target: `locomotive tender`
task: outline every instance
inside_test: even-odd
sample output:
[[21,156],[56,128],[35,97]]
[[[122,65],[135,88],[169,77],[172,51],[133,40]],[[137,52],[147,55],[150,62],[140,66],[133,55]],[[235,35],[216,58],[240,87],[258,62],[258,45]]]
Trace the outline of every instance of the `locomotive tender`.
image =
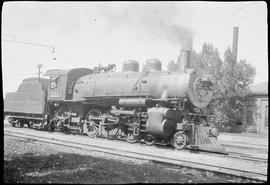
[[48,70],[44,76],[48,76],[50,80],[43,78],[29,78],[24,80],[16,92],[11,93],[7,93],[4,103],[4,112],[12,126],[18,126],[22,127],[26,124],[31,128],[46,129],[85,134],[91,137],[101,137],[121,139],[131,142],[143,142],[149,145],[156,143],[162,143],[171,145],[178,149],[187,148],[198,148],[202,150],[222,152],[225,149],[218,143],[217,136],[218,134],[216,129],[209,125],[205,115],[200,110],[208,105],[211,99],[212,92],[211,89],[212,82],[208,75],[198,75],[193,69],[189,69],[189,61],[190,49],[182,49],[179,57],[180,65],[178,70],[161,71],[161,61],[154,59],[147,60],[143,70],[139,73],[139,63],[133,60],[128,60],[124,62],[122,72],[114,72],[94,74],[93,70],[85,68],[79,68],[68,70]]

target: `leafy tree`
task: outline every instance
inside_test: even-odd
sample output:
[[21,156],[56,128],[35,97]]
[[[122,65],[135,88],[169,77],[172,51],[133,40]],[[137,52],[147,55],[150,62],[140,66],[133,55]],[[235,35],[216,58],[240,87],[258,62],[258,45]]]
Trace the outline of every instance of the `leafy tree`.
[[197,73],[201,73],[203,74],[207,73],[211,74],[214,81],[219,80],[221,76],[221,71],[222,61],[219,55],[219,53],[217,49],[213,47],[213,45],[209,43],[204,43],[202,47],[202,49],[201,53],[197,54],[194,50],[191,52],[191,56],[190,60],[191,62],[190,67],[194,69]]
[[213,90],[213,99],[208,108],[212,110],[215,115],[215,123],[219,125],[229,125],[231,126],[237,123],[242,121],[243,107],[246,96],[250,93],[249,89],[249,85],[253,83],[253,79],[255,75],[255,68],[253,67],[244,59],[234,64],[232,52],[229,47],[225,52],[223,61],[221,59],[218,50],[214,48],[212,44],[204,43],[202,47],[202,50],[199,54],[192,50],[191,57],[191,68],[193,68],[199,73],[207,73],[211,75],[213,79],[214,83]]
[[217,120],[221,123],[229,125],[233,125],[239,122],[242,122],[243,118],[243,107],[245,100],[246,96],[250,93],[249,86],[253,81],[255,74],[255,68],[245,61],[247,60],[241,60],[234,64],[231,50],[229,48],[225,51],[224,58],[221,74],[222,74],[221,78],[217,82],[217,84],[214,95],[216,105],[215,110],[216,114],[221,116],[217,116]]

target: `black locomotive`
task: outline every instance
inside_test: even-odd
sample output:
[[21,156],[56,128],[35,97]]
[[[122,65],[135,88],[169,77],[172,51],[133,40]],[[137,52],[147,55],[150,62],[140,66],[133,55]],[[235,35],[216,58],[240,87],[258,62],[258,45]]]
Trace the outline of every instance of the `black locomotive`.
[[187,148],[197,148],[210,151],[224,151],[224,148],[219,145],[217,138],[217,130],[208,124],[206,117],[200,110],[208,105],[211,99],[212,92],[211,89],[212,82],[209,76],[196,74],[194,70],[188,68],[190,50],[182,50],[179,57],[181,62],[178,70],[161,71],[161,61],[154,59],[147,60],[144,69],[139,73],[139,63],[133,60],[128,60],[124,62],[122,72],[111,72],[95,74],[92,69],[84,68],[79,68],[68,70],[48,70],[45,75],[50,79],[40,78],[29,78],[24,80],[16,92],[11,93],[7,93],[4,103],[4,113],[8,117],[8,121],[14,126],[18,126],[22,127],[26,124],[30,127],[40,129],[46,129],[85,134],[91,137],[105,137],[110,138],[123,139],[129,142],[144,142],[149,145],[156,143],[163,143],[171,145],[178,149]]

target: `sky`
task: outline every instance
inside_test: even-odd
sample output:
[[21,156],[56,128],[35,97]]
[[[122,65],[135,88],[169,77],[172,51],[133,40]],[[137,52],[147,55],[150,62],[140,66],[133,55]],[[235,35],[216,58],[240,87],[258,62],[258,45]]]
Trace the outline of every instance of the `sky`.
[[[116,64],[117,71],[121,71],[123,61],[127,59],[133,59],[139,62],[141,69],[146,59],[156,58],[162,61],[162,69],[166,71],[168,62],[172,60],[176,61],[185,38],[193,37],[193,49],[199,53],[204,42],[211,43],[217,48],[222,58],[226,49],[232,46],[233,26],[239,27],[238,48],[238,59],[244,59],[256,68],[255,83],[268,81],[268,46],[267,5],[264,1],[230,2],[171,2],[165,1],[151,2],[28,2],[5,2],[2,7],[2,59],[3,93],[16,91],[23,79],[37,75],[36,64],[43,64],[41,70],[43,74],[50,69],[68,69],[78,67],[92,68],[100,63],[105,66],[112,63]],[[52,52],[52,48],[48,47],[11,42],[6,40],[20,41],[55,46],[55,53]]]

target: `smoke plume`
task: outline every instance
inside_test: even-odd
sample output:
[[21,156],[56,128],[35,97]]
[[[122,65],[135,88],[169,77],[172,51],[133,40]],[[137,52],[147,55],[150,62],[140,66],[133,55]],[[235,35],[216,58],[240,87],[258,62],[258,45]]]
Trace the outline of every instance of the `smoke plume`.
[[151,41],[159,40],[161,39],[178,46],[183,44],[187,38],[193,38],[194,32],[188,28],[178,23],[182,20],[176,20],[179,10],[175,5],[163,2],[153,3],[136,3],[120,3],[122,4],[114,3],[112,7],[111,4],[104,4],[102,10],[105,14],[105,21],[110,24],[113,30],[119,28],[124,28],[128,30],[133,36],[137,36]]

